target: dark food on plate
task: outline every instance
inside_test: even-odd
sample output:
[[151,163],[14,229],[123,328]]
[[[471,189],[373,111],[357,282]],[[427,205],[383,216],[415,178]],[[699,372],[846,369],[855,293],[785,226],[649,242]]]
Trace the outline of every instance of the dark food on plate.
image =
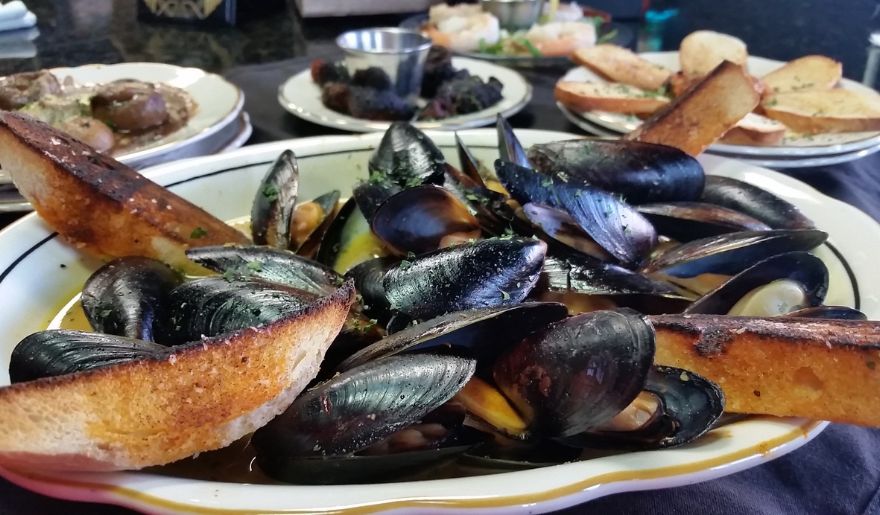
[[[32,181],[22,192],[63,237],[117,259],[96,271],[84,286],[82,305],[93,328],[114,334],[57,330],[35,333],[16,346],[9,369],[17,383],[0,391],[0,464],[63,469],[138,468],[221,446],[261,425],[240,454],[275,479],[299,483],[373,482],[426,470],[431,465],[457,459],[484,467],[507,466],[533,467],[579,459],[584,448],[624,451],[665,448],[690,443],[716,426],[723,411],[809,417],[877,426],[880,326],[852,308],[823,306],[830,275],[823,261],[808,253],[828,237],[786,201],[738,181],[708,179],[697,161],[678,149],[642,142],[573,140],[522,147],[508,125],[499,118],[499,155],[493,170],[484,169],[459,139],[460,170],[425,135],[403,121],[392,124],[368,162],[369,178],[354,186],[352,197],[337,208],[338,192],[312,199],[299,199],[299,166],[291,150],[281,154],[256,190],[250,230],[257,247],[240,235],[225,241],[213,232],[223,223],[204,213],[189,242],[177,242],[169,264],[205,267],[214,275],[184,278],[154,259],[167,257],[126,240],[111,250],[85,237],[90,227],[63,225],[53,212],[59,205],[106,206],[121,185],[101,182],[111,162],[70,166],[63,158],[84,150],[48,127],[13,114],[0,114],[0,163],[19,182]],[[125,221],[128,231],[159,236],[180,230],[153,225],[153,212],[133,210]],[[284,365],[310,355],[310,369],[294,372],[293,395],[275,396],[291,379]],[[243,412],[250,423],[220,438],[207,438]],[[53,178],[66,176],[89,185],[75,192],[52,188]],[[78,434],[77,447],[70,443],[72,420],[107,430]],[[162,204],[181,206],[186,202],[167,190],[155,190]],[[294,400],[308,373],[322,378]],[[99,399],[112,409],[97,410],[79,396]],[[181,422],[203,423],[195,439]],[[33,167],[56,170],[54,174],[32,174]],[[39,198],[41,182],[53,195]]]
[[466,70],[456,70],[453,66],[449,49],[434,46],[430,50],[425,67],[421,90],[421,94],[427,104],[420,109],[418,105],[398,96],[392,87],[391,79],[386,72],[377,67],[357,70],[352,77],[342,64],[317,59],[311,63],[311,72],[313,80],[322,87],[322,101],[329,109],[363,119],[387,121],[412,120],[417,113],[417,120],[436,120],[470,113],[485,109],[499,102],[502,98],[503,85],[493,77],[487,81],[472,75]]
[[134,150],[173,132],[184,126],[197,109],[196,103],[186,91],[168,85],[125,79],[105,84],[89,85],[75,85],[69,77],[61,82],[48,70],[15,74],[0,79],[0,110],[18,110],[44,121],[86,143],[97,150],[115,155]]

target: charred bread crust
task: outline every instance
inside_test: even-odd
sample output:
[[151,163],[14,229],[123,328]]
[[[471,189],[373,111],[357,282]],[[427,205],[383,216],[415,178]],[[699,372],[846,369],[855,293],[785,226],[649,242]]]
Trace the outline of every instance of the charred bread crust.
[[46,124],[19,113],[0,112],[0,167],[10,173],[18,189],[48,224],[74,245],[85,248],[102,257],[137,255],[152,257],[177,265],[189,263],[182,254],[185,247],[232,243],[245,244],[249,241],[243,234],[196,206],[144,177],[133,169],[95,150]]
[[169,463],[203,451],[221,448],[262,426],[283,411],[316,374],[326,350],[340,330],[355,294],[351,281],[328,296],[267,326],[246,329],[185,345],[162,359],[145,359],[94,370],[0,387],[0,464],[7,467],[61,470],[124,470]]
[[777,317],[769,318],[730,317],[708,315],[660,315],[647,317],[654,328],[656,336],[656,363],[691,370],[718,384],[724,392],[727,410],[732,412],[795,416],[873,426],[880,424],[880,396],[880,327],[879,323]]

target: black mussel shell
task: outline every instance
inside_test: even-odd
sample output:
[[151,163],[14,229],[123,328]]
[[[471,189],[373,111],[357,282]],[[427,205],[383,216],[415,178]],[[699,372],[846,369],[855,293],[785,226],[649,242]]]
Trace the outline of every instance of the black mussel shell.
[[[340,273],[346,273],[352,266],[347,263],[343,263],[342,256],[359,242],[367,241],[376,241],[376,246],[380,244],[371,231],[369,223],[360,211],[354,199],[350,198],[340,209],[337,215],[330,224],[319,247],[316,258],[318,262],[327,266]],[[376,256],[363,256],[365,260]],[[356,261],[355,265],[363,261]],[[384,255],[384,251],[378,255]]]
[[442,153],[430,139],[422,132],[406,122],[394,122],[386,131],[379,146],[369,160],[370,175],[372,180],[388,181],[402,187],[407,187],[427,183],[442,184],[445,167],[445,159]]
[[[741,272],[699,299],[685,309],[683,313],[716,314],[727,314],[747,294],[756,288],[763,286],[780,279],[788,279],[798,283],[803,291],[805,301],[809,307],[820,305],[827,294],[829,276],[827,268],[822,260],[806,252],[790,252],[770,257],[757,263]],[[782,307],[783,314],[792,309]]]
[[553,291],[568,292],[590,295],[607,295],[611,296],[628,295],[645,295],[663,297],[674,299],[687,299],[673,285],[585,255],[575,253],[561,254],[557,252],[552,256],[546,257],[542,271],[548,288]]
[[[334,217],[341,194],[337,189],[321,195],[310,201],[320,208],[321,212],[321,221],[312,229],[310,233],[306,234],[296,242],[292,240],[290,248],[303,257],[312,258],[316,253],[322,239]],[[297,216],[295,209],[293,217],[291,231],[291,238],[293,239],[297,232]]]
[[705,178],[702,167],[697,160],[677,148],[649,143],[621,140],[605,140],[580,139],[533,145],[526,153],[535,169],[558,177],[623,195],[627,202],[635,203],[697,200],[702,192]]
[[387,320],[390,315],[390,305],[386,297],[383,281],[386,272],[399,262],[399,258],[385,257],[365,261],[355,266],[345,274],[345,278],[353,280],[357,291],[361,297],[361,308],[367,315],[380,320]]
[[258,188],[251,211],[251,220],[252,240],[259,245],[268,245],[281,248],[287,248],[290,238],[290,222],[297,198],[298,191],[299,173],[296,158],[292,151],[284,150],[272,165]]
[[761,188],[739,180],[721,176],[710,175],[706,177],[706,182],[701,199],[704,202],[718,205],[742,212],[763,222],[773,229],[815,229],[815,224],[808,218],[794,205]]
[[546,244],[538,240],[511,238],[493,238],[446,248],[408,260],[404,260],[385,274],[383,284],[391,309],[421,320],[429,319],[446,313],[468,309],[517,304],[525,298],[537,282],[546,251]]
[[771,229],[766,224],[752,217],[731,209],[711,204],[698,202],[670,202],[638,205],[638,210],[652,223],[659,234],[684,242],[725,233],[748,230],[755,231],[761,231]]
[[535,203],[566,211],[588,235],[602,248],[626,266],[636,266],[647,257],[657,242],[657,235],[652,225],[632,206],[623,202],[617,197],[604,191],[580,184],[565,182],[553,176],[537,172],[508,162],[496,161],[495,166],[503,185],[520,204]]
[[556,465],[577,460],[582,451],[574,447],[561,444],[553,440],[546,439],[531,441],[523,441],[498,436],[493,440],[476,446],[463,453],[461,464],[488,469],[525,470]]
[[514,163],[522,167],[529,168],[532,166],[522,145],[515,135],[511,126],[500,113],[497,117],[496,127],[498,138],[499,155],[501,161]]
[[180,344],[245,328],[266,325],[307,306],[316,297],[305,292],[298,292],[278,284],[250,281],[232,281],[219,277],[208,277],[189,281],[175,288],[169,296],[167,342],[174,344]]
[[530,432],[551,437],[570,436],[587,431],[607,421],[626,407],[642,390],[654,356],[654,341],[652,328],[636,312],[626,309],[617,311],[598,311],[574,316],[553,324],[543,331],[533,333],[496,361],[493,370],[494,382],[530,424]]
[[126,257],[114,260],[99,269],[91,275],[84,285],[81,300],[84,311],[92,327],[98,332],[142,340],[154,341],[154,333],[161,330],[158,326],[164,320],[168,296],[171,290],[181,282],[181,277],[166,265],[158,261],[142,257]]
[[671,248],[655,257],[647,265],[642,272],[649,273],[660,271],[666,274],[681,277],[691,277],[705,273],[735,275],[762,259],[786,252],[811,250],[824,242],[827,238],[827,233],[816,230],[772,230],[768,231],[745,231],[732,233],[696,240]]
[[581,254],[598,258],[604,261],[610,259],[609,255],[587,234],[578,226],[576,221],[565,211],[534,203],[527,203],[522,206],[522,213],[533,225],[539,228],[551,239]]
[[49,330],[31,334],[16,345],[10,357],[9,373],[11,382],[16,383],[99,368],[141,359],[162,359],[170,352],[169,348],[152,342],[112,335],[97,333],[66,330]]
[[379,182],[374,180],[361,182],[353,188],[352,196],[361,212],[368,221],[373,219],[376,212],[382,204],[402,190],[402,187],[390,182]]
[[[402,255],[409,253],[421,254],[433,251],[443,246],[464,240],[478,238],[481,233],[479,223],[466,207],[444,188],[432,185],[425,185],[406,189],[388,199],[375,213],[371,222],[372,231],[386,246]],[[458,238],[451,241],[447,238]]]
[[342,277],[329,268],[314,261],[303,258],[290,251],[270,247],[250,246],[213,246],[187,249],[186,254],[189,259],[224,276],[224,278],[240,280],[255,279],[291,287],[321,296],[331,294],[343,283]]
[[486,185],[482,175],[487,170],[483,170],[478,160],[473,155],[456,132],[455,137],[458,155],[461,163],[461,171],[479,186],[485,188]]
[[835,306],[817,306],[805,308],[787,313],[785,316],[790,317],[819,318],[828,319],[851,320],[859,320],[863,321],[868,319],[866,314],[856,309],[844,306]]
[[692,442],[703,435],[716,425],[724,410],[724,396],[722,390],[714,383],[690,371],[678,368],[655,365],[649,373],[645,386],[645,391],[655,396],[659,404],[657,411],[652,418],[645,426],[633,431],[600,431],[579,435],[563,440],[567,444],[582,447],[609,447],[635,449],[669,448]]
[[387,337],[354,354],[338,366],[338,371],[345,371],[381,357],[412,351],[419,351],[441,347],[451,347],[481,363],[498,355],[502,350],[548,324],[560,320],[566,316],[566,306],[554,303],[526,303],[507,307],[475,309],[453,312],[406,328]]
[[391,355],[338,375],[306,391],[282,414],[254,434],[253,442],[259,455],[276,457],[317,456],[338,456],[356,452],[418,421],[450,399],[461,389],[474,373],[475,361],[464,358],[427,354]]

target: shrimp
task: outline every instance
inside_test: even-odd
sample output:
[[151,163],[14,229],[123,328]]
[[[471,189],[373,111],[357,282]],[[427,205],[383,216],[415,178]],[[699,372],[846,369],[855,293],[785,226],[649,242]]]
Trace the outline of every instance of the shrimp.
[[441,21],[435,26],[430,25],[424,30],[434,43],[459,52],[464,52],[476,50],[482,41],[486,44],[493,44],[499,41],[500,35],[499,19],[488,13],[481,13],[476,15],[466,16],[452,16]]
[[[575,2],[563,3],[559,4],[551,21],[556,22],[573,22],[578,21],[584,18],[583,8]],[[543,12],[549,12],[549,3],[545,5]]]
[[545,56],[566,56],[581,48],[594,46],[596,42],[596,31],[593,23],[577,22],[553,22],[545,24],[533,26],[524,37]]

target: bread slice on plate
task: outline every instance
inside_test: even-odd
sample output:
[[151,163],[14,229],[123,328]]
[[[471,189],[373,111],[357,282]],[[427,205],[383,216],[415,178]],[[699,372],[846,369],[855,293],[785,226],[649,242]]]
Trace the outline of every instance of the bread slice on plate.
[[731,144],[744,145],[771,146],[780,144],[785,136],[786,126],[779,122],[755,113],[749,113],[742,119],[722,137],[721,142]]
[[584,111],[597,110],[620,113],[635,114],[649,114],[669,103],[669,99],[660,93],[651,91],[646,91],[636,87],[622,84],[611,84],[565,81],[561,81],[556,84],[554,92],[555,98],[565,106],[577,111]]
[[794,131],[807,134],[830,132],[880,131],[880,94],[837,88],[825,91],[800,91],[773,95],[764,99],[761,105],[765,115],[780,122]]
[[834,59],[820,55],[809,55],[791,61],[761,78],[766,88],[766,95],[771,95],[799,91],[828,90],[838,84],[842,77],[842,64]]
[[743,41],[731,35],[705,30],[693,32],[684,38],[680,44],[679,55],[681,69],[685,75],[692,77],[701,77],[709,73],[725,60],[746,67],[748,56],[747,46]]
[[183,269],[193,268],[193,264],[184,256],[187,247],[233,243],[246,245],[249,241],[245,235],[191,203],[146,178],[131,168],[98,152],[66,134],[23,114],[0,111],[0,167],[10,174],[17,188],[43,219],[71,243],[101,257],[138,256],[152,257]]
[[741,66],[725,60],[706,77],[647,120],[637,129],[626,135],[626,139],[667,145],[679,148],[691,155],[697,155],[726,133],[757,106],[760,100],[760,95],[753,80]]
[[573,53],[572,58],[576,63],[589,69],[612,82],[624,84],[647,90],[656,90],[662,87],[667,81],[672,73],[672,71],[662,66],[643,59],[629,49],[615,45],[603,44],[592,47],[580,49]]

